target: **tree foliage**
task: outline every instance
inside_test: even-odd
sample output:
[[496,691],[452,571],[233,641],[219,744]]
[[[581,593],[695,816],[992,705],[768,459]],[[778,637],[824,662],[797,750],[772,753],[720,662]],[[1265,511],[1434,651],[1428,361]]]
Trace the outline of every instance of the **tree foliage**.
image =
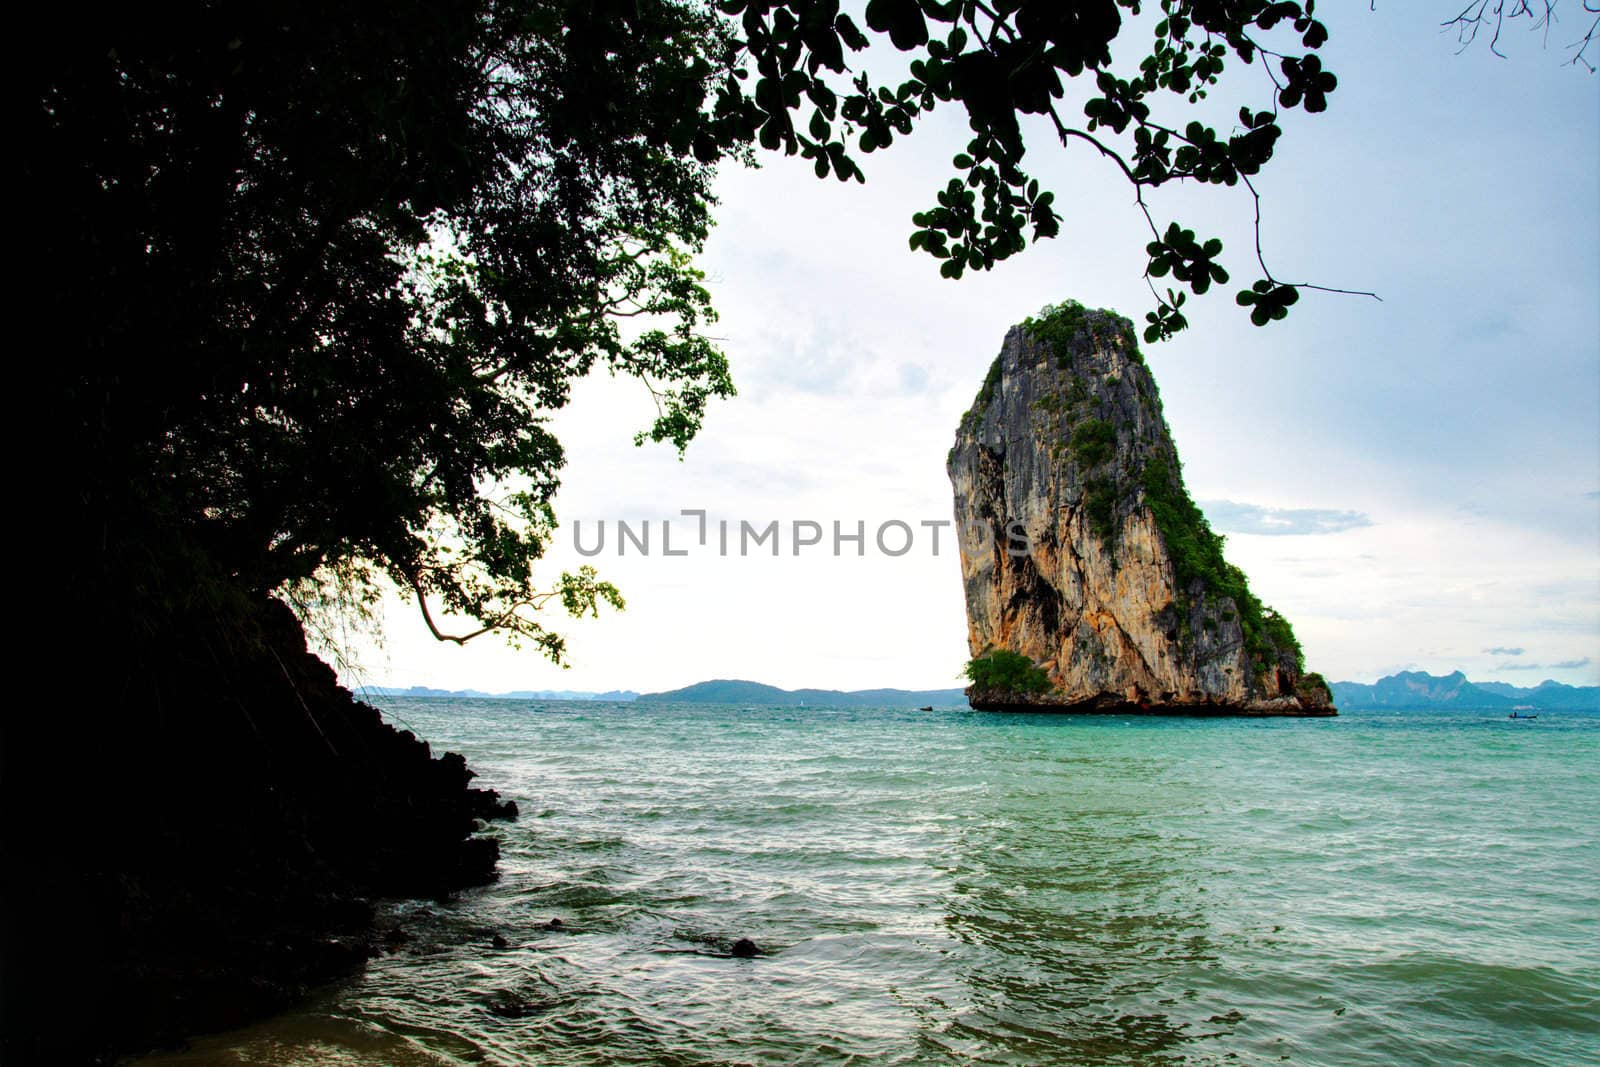
[[543,416],[567,403],[572,382],[597,367],[640,380],[657,399],[659,416],[639,436],[685,447],[711,399],[733,393],[724,356],[702,333],[713,309],[692,257],[708,235],[711,167],[703,157],[739,150],[733,142],[705,143],[704,98],[733,55],[723,23],[693,3],[539,2],[474,4],[181,5],[68,25],[68,13],[35,15],[23,171],[40,259],[34,307],[56,332],[40,393],[62,442],[79,525],[117,533],[91,548],[102,574],[119,574],[154,546],[225,583],[262,592],[371,564],[417,596],[433,629],[440,606],[560,655],[562,641],[535,620],[546,600],[583,613],[621,597],[587,568],[542,589],[531,572],[555,524],[550,502],[564,457]]
[[[1145,200],[1146,191],[1181,183],[1248,187],[1272,157],[1286,111],[1321,112],[1338,81],[1315,54],[1329,39],[1314,2],[1159,0],[1151,33],[1120,66],[1113,61],[1113,45],[1127,46],[1124,18],[1140,15],[1143,0],[1098,0],[1069,4],[997,0],[872,0],[865,6],[866,27],[910,55],[909,76],[890,86],[850,69],[846,55],[868,48],[869,36],[831,0],[725,0],[721,9],[739,18],[741,39],[755,70],[732,72],[716,97],[717,118],[760,143],[812,161],[818,175],[863,180],[857,156],[887,147],[940,105],[953,104],[964,110],[973,137],[951,163],[953,173],[930,206],[914,216],[910,247],[935,257],[945,278],[991,268],[1036,240],[1057,236],[1062,222],[1057,195],[1028,173],[1024,125],[1036,115],[1062,148],[1078,144],[1110,160],[1133,187],[1150,229],[1146,274],[1159,304],[1147,317],[1146,340],[1168,337],[1188,324],[1181,309],[1188,293],[1202,294],[1231,277],[1219,261],[1222,244],[1174,221],[1160,227]],[[1303,286],[1275,278],[1258,251],[1259,280],[1238,294],[1258,324],[1281,317]],[[1201,100],[1227,92],[1231,127],[1215,126]],[[1154,282],[1170,278],[1178,286],[1158,293]],[[1073,98],[1067,90],[1076,78],[1086,84]],[[1232,72],[1256,71],[1248,86]]]
[[968,662],[962,671],[976,690],[997,693],[1036,694],[1047,692],[1051,687],[1048,675],[1026,656],[1011,650],[998,649],[988,651]]

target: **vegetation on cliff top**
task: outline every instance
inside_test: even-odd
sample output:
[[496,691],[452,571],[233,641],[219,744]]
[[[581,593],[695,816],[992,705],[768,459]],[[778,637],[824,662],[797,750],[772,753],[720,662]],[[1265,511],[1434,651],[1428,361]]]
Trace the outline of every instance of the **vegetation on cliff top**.
[[[1043,307],[1038,314],[1023,321],[1024,332],[1046,347],[1054,355],[1058,370],[1068,370],[1072,366],[1071,347],[1087,331],[1093,331],[1095,320],[1118,331],[1129,359],[1142,365],[1143,360],[1134,338],[1131,323],[1110,309],[1090,310],[1076,300],[1070,299]],[[1083,376],[1073,375],[1068,382],[1065,398],[1050,393],[1040,398],[1036,406],[1042,411],[1074,420],[1069,438],[1053,446],[1053,455],[1070,454],[1085,474],[1109,460],[1115,454],[1117,434],[1115,425],[1084,410],[1090,394]],[[1083,504],[1090,528],[1102,542],[1113,549],[1117,533],[1116,506],[1122,490],[1113,478],[1089,477],[1084,484]],[[1088,340],[1092,344],[1102,340],[1096,335]]]
[[1059,304],[1047,305],[1041,309],[1037,316],[1028,317],[1022,324],[1023,329],[1030,337],[1043,344],[1055,355],[1058,367],[1064,369],[1069,365],[1068,347],[1086,325],[1086,308],[1081,302],[1070,299]]
[[[1138,364],[1145,362],[1130,321],[1110,309],[1089,309],[1078,300],[1069,299],[1059,303],[1044,306],[1037,315],[1024,320],[1022,327],[1028,335],[1046,346],[1055,355],[1058,368],[1065,369],[1070,366],[1070,346],[1080,333],[1091,326],[1090,316],[1105,320],[1105,324],[1114,328],[1129,359]],[[1111,339],[1095,337],[1095,341],[1108,341]]]

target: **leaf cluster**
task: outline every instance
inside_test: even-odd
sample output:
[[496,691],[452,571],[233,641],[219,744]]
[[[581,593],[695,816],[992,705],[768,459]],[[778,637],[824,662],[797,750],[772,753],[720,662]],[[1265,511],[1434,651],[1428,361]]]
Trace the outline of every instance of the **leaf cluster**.
[[[713,108],[718,129],[812,161],[818,176],[865,180],[856,156],[888,147],[938,107],[951,104],[963,110],[972,134],[931,206],[913,214],[910,247],[934,257],[944,278],[987,269],[1062,229],[1057,196],[1027,172],[1024,124],[1033,116],[1044,118],[1063,147],[1078,141],[1111,161],[1134,186],[1151,229],[1146,276],[1172,278],[1186,287],[1157,295],[1146,340],[1163,339],[1188,325],[1179,309],[1185,290],[1199,295],[1229,279],[1219,261],[1222,243],[1173,222],[1158,228],[1144,200],[1144,191],[1183,181],[1226,187],[1249,181],[1272,159],[1285,110],[1323,111],[1338,81],[1314,53],[1328,41],[1327,29],[1315,16],[1315,2],[1161,0],[1153,36],[1125,76],[1113,63],[1113,48],[1125,36],[1124,17],[1140,14],[1143,0],[1105,0],[1055,5],[1002,0],[868,0],[865,32],[832,0],[723,0],[719,9],[738,20],[738,43],[748,67],[729,74]],[[1231,129],[1184,115],[1223,86],[1233,65],[1264,73],[1264,107],[1240,106]],[[850,55],[868,49],[871,33],[910,55],[907,78],[881,85],[849,65]],[[1092,86],[1078,116],[1067,107],[1069,81],[1080,78]],[[1261,264],[1268,286],[1283,288]]]
[[[26,240],[39,254],[28,302],[55,333],[36,393],[62,447],[55,459],[76,488],[69,527],[112,531],[91,554],[111,580],[156,540],[187,546],[172,562],[200,552],[224,579],[248,590],[343,589],[360,604],[380,579],[415,594],[434,633],[455,641],[496,629],[558,658],[563,644],[536,620],[544,603],[580,612],[622,603],[613,588],[586,571],[541,584],[533,571],[556,526],[551,503],[565,458],[547,417],[568,403],[573,383],[595,369],[638,380],[657,406],[638,438],[685,447],[713,399],[733,395],[726,359],[704,330],[715,318],[703,275],[692,265],[709,232],[713,160],[743,151],[704,120],[719,77],[732,69],[734,50],[725,21],[693,2],[506,0],[492,4],[184,5],[116,13],[82,26],[67,11],[31,13],[36,52],[23,58]],[[476,620],[469,634],[447,632],[438,611]]]

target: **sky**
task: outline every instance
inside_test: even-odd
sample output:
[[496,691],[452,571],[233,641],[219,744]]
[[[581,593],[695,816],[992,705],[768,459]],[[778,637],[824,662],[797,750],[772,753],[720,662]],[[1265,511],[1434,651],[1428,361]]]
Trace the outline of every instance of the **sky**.
[[[1463,671],[1477,681],[1600,683],[1600,78],[1562,63],[1579,14],[1574,4],[1548,40],[1516,30],[1498,59],[1481,46],[1462,53],[1438,27],[1441,5],[1393,3],[1320,11],[1332,34],[1323,61],[1341,80],[1324,115],[1295,112],[1261,181],[1266,254],[1278,278],[1377,292],[1383,299],[1308,293],[1286,321],[1257,330],[1225,290],[1188,303],[1191,328],[1173,341],[1145,346],[1189,484],[1259,596],[1293,621],[1311,668],[1334,680],[1370,681],[1400,670]],[[1057,194],[1064,232],[983,274],[940,280],[933,259],[907,250],[911,213],[930,205],[965,137],[959,115],[940,113],[890,150],[863,157],[866,185],[818,181],[801,162],[764,154],[760,169],[726,169],[718,178],[717,226],[702,261],[721,318],[712,330],[731,360],[739,397],[715,404],[682,460],[670,447],[631,444],[654,410],[640,384],[599,374],[581,383],[552,424],[569,452],[546,576],[590,562],[622,589],[628,607],[590,620],[548,619],[569,641],[567,669],[485,637],[462,648],[433,641],[411,605],[385,604],[381,638],[349,638],[346,683],[474,689],[664,690],[711,678],[745,678],[790,688],[955,688],[968,653],[958,558],[947,530],[935,549],[933,526],[953,513],[944,457],[1009,325],[1067,298],[1141,319],[1153,302],[1141,276],[1146,232],[1123,179],[1083,147],[1064,152],[1041,132],[1029,140],[1032,171]],[[1252,205],[1244,190],[1158,191],[1154,211],[1223,238],[1234,282],[1251,280]],[[783,546],[739,555],[740,522],[759,532],[776,519]],[[617,521],[651,529],[650,552],[618,551]],[[833,550],[833,525],[867,537]],[[718,521],[732,529],[729,553],[718,551]]]

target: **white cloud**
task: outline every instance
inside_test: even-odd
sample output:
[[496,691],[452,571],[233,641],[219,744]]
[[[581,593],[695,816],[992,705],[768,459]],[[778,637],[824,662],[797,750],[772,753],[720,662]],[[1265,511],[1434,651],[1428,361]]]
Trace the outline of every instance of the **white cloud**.
[[1223,500],[1199,502],[1213,530],[1220,532],[1284,536],[1329,534],[1371,525],[1371,519],[1362,512],[1322,508],[1281,508]]
[[1494,668],[1496,671],[1521,670],[1558,671],[1569,671],[1581,669],[1589,666],[1592,662],[1591,657],[1586,656],[1576,659],[1546,664],[1501,664]]

